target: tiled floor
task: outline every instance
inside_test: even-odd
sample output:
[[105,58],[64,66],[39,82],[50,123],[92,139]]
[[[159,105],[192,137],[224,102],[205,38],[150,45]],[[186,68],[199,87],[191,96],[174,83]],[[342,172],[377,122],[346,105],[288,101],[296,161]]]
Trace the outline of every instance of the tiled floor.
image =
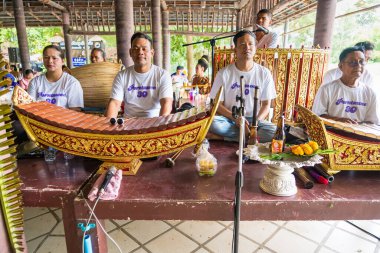
[[[240,226],[239,253],[254,252],[267,253],[271,252],[288,253],[306,253],[310,252],[329,253],[335,252],[375,253],[380,252],[380,241],[344,221],[241,221]],[[110,220],[106,223],[106,229],[111,237],[118,243],[123,252],[144,253],[202,253],[213,252],[218,253],[231,252],[231,248],[233,223],[222,221],[142,221]],[[61,216],[61,210],[57,209],[37,208],[25,208],[25,229],[29,252],[48,253],[61,253],[66,252],[66,248]],[[372,233],[380,238],[380,220],[372,221],[352,221],[357,225]],[[108,241],[109,253],[118,252],[117,247]]]

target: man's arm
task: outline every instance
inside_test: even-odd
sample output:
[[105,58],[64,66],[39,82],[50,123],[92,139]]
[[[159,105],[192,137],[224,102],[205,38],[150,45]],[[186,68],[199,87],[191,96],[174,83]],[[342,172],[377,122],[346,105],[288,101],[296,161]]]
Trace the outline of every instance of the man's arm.
[[107,117],[112,118],[116,118],[121,105],[121,101],[111,98],[110,98],[105,115]]
[[172,106],[173,100],[172,98],[163,98],[161,99],[160,100],[160,106],[161,104],[160,112],[160,116],[170,115],[168,114],[170,114],[172,110]]
[[260,110],[257,116],[257,120],[260,121],[258,120],[263,120],[268,116],[270,109],[271,100],[263,100],[265,101],[261,101],[261,105]]
[[330,119],[341,122],[346,123],[354,124],[358,124],[358,122],[356,120],[342,117],[336,117],[325,114],[323,114],[319,116],[327,119]]

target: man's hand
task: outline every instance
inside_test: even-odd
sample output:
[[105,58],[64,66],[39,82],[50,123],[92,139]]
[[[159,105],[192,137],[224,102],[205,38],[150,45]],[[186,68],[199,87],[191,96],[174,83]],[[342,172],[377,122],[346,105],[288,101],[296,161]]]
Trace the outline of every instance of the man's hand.
[[342,118],[336,117],[335,120],[338,121],[345,123],[355,124],[359,124],[359,122],[355,120],[347,118]]
[[[243,118],[245,122],[244,121],[245,125],[245,133],[246,135],[250,132],[249,123],[245,118]],[[240,126],[242,121],[242,117],[241,116],[235,119],[234,120],[235,124],[239,127],[240,130]]]
[[105,114],[106,117],[112,118],[116,118],[118,115],[119,110],[121,105],[121,101],[119,101],[115,99],[111,98],[109,101]]

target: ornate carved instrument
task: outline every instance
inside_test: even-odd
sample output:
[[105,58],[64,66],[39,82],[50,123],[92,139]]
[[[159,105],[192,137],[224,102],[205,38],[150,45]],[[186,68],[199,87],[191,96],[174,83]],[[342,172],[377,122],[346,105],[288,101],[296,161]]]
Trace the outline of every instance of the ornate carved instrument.
[[125,119],[123,124],[110,124],[110,118],[102,116],[87,114],[55,106],[46,102],[32,102],[28,94],[21,89],[16,88],[13,95],[14,107],[19,118],[24,128],[32,140],[45,146],[50,146],[59,150],[76,155],[95,158],[105,161],[101,167],[105,169],[112,165],[122,169],[125,175],[135,175],[141,163],[140,158],[148,158],[178,151],[201,143],[205,137],[215,114],[219,101],[220,91],[213,108],[208,111],[200,107],[165,116],[150,118],[133,118]]
[[379,126],[368,124],[362,124],[356,125],[339,122],[329,119],[321,118],[303,106],[296,105],[296,109],[306,126],[310,137],[319,143],[322,149],[335,149],[337,152],[333,154],[324,155],[324,169],[331,174],[341,170],[380,170],[380,130]]

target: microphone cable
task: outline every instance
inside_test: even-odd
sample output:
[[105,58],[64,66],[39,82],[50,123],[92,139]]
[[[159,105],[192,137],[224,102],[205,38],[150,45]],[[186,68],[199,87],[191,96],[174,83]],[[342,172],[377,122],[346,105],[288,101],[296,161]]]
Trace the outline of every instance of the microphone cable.
[[86,253],[84,251],[84,243],[87,230],[87,228],[90,222],[92,217],[94,217],[96,222],[100,227],[101,229],[105,234],[113,243],[116,246],[120,253],[123,253],[120,247],[116,242],[107,232],[101,224],[95,213],[96,212],[94,212],[101,195],[99,195],[97,196],[94,204],[92,208],[86,199],[82,190],[81,191],[81,195],[90,211],[90,215],[87,221],[85,226],[85,230],[83,234],[82,243],[82,253]]

